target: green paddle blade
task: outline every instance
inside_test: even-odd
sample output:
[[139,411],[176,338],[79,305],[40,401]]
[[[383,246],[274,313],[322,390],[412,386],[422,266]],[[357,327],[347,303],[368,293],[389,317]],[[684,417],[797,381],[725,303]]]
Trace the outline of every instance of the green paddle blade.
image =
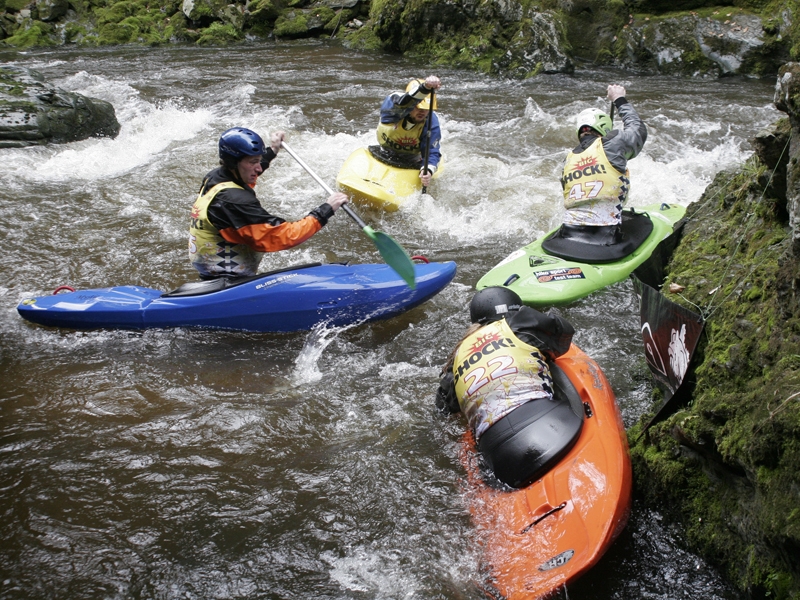
[[370,226],[366,226],[362,229],[366,235],[371,238],[387,265],[397,272],[411,289],[415,289],[416,285],[415,278],[415,271],[413,263],[404,249],[392,238],[388,235],[382,232],[372,230]]

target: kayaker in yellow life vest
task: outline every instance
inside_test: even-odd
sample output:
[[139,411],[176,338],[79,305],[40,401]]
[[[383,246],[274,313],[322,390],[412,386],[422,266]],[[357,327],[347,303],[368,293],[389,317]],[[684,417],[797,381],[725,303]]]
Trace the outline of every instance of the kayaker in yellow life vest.
[[579,143],[567,156],[561,180],[564,198],[565,215],[563,221],[564,225],[578,227],[617,227],[622,221],[621,211],[627,200],[630,185],[627,161],[639,154],[647,138],[647,129],[634,108],[625,97],[626,92],[624,86],[611,84],[607,89],[607,94],[624,125],[623,130],[613,129],[612,119],[600,109],[591,108],[583,111],[577,116],[576,127]]
[[202,279],[256,275],[264,253],[287,249],[301,244],[321,229],[348,198],[344,193],[332,194],[328,200],[299,221],[289,222],[266,211],[260,203],[253,189],[259,177],[277,155],[285,136],[283,131],[272,133],[270,146],[266,146],[259,135],[247,128],[232,128],[222,133],[218,145],[221,166],[206,174],[192,209],[189,236],[189,254],[192,265],[197,269]]
[[430,145],[427,169],[422,163],[428,143],[428,117],[431,110],[435,111],[438,106],[434,95],[434,104],[431,108],[431,93],[442,86],[438,76],[429,76],[425,80],[415,79],[408,83],[405,93],[395,92],[385,98],[380,108],[380,121],[376,132],[380,148],[370,149],[375,157],[394,166],[402,168],[415,168],[420,170],[420,178],[424,187],[429,186],[432,176],[436,171],[441,158],[440,148],[441,134],[438,117],[435,112],[430,115]]
[[532,421],[532,414],[541,410],[533,401],[541,399],[553,400],[553,382],[547,360],[560,356],[569,349],[574,332],[572,325],[558,315],[544,313],[523,305],[518,295],[506,287],[488,287],[476,293],[470,302],[470,317],[472,324],[449,358],[442,371],[435,405],[444,412],[462,412],[466,417],[484,461],[499,480],[513,487],[521,487],[530,482],[531,473],[530,449],[539,447],[542,443],[526,425]]

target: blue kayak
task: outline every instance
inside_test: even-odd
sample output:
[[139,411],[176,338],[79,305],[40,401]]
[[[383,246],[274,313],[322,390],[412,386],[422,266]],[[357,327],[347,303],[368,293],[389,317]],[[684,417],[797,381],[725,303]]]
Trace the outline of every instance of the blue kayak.
[[454,262],[415,264],[416,289],[412,289],[386,264],[307,264],[246,278],[190,282],[170,292],[136,286],[122,286],[75,291],[24,299],[16,309],[24,319],[42,325],[74,329],[139,329],[177,327],[219,328],[263,332],[283,332],[308,330],[317,325],[341,326],[393,317],[422,303],[441,291],[455,276],[456,266]]

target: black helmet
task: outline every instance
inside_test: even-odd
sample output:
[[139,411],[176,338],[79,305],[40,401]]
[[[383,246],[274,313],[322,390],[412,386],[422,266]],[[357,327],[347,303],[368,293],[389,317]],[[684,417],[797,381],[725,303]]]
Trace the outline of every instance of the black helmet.
[[522,304],[521,298],[513,291],[507,288],[499,286],[493,286],[478,291],[473,297],[470,303],[470,318],[472,323],[477,323],[484,325],[503,318],[510,312],[517,311],[521,308]]
[[219,156],[226,166],[233,167],[237,164],[239,160],[247,156],[263,155],[265,152],[265,145],[261,137],[256,133],[249,129],[238,127],[224,131],[218,142]]

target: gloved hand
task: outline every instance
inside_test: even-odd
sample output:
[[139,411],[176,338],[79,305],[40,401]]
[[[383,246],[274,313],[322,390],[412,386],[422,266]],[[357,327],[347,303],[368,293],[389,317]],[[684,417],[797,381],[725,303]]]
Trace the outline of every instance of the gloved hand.
[[620,85],[614,84],[609,84],[607,92],[608,97],[613,103],[617,98],[625,97],[626,91],[624,87]]
[[285,132],[281,131],[276,131],[271,134],[270,147],[277,156],[277,154],[281,147],[281,143],[285,140]]
[[438,77],[431,75],[426,78],[424,84],[428,89],[432,90],[436,90],[440,88],[441,84],[440,80]]
[[424,187],[428,187],[432,179],[433,174],[436,170],[436,166],[429,165],[427,171],[424,166],[420,171],[420,178],[422,183]]

